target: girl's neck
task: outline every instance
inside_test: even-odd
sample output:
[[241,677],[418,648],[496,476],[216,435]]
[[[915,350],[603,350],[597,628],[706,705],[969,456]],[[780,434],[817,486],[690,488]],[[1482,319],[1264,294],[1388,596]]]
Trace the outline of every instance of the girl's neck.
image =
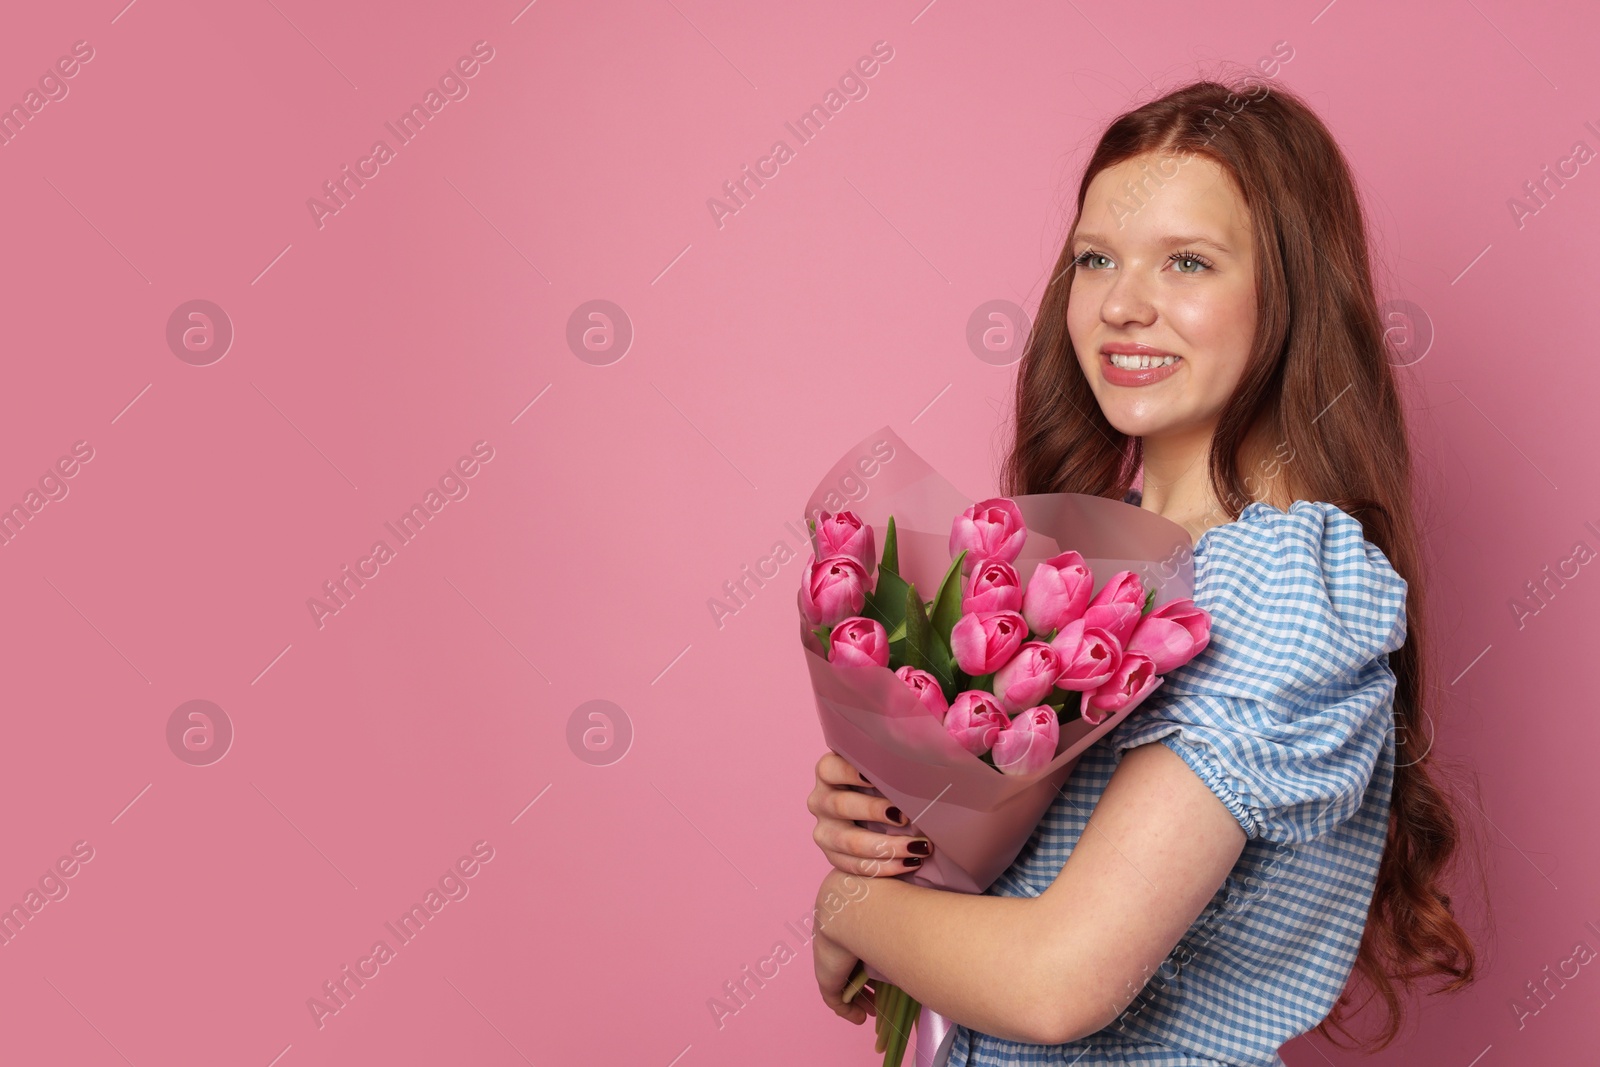
[[[1141,439],[1143,466],[1142,507],[1181,525],[1196,539],[1211,527],[1231,521],[1231,517],[1213,491],[1209,468],[1210,450],[1214,427],[1210,426],[1194,430]],[[1261,479],[1246,480],[1247,488],[1254,490]],[[1283,509],[1282,501],[1268,501]],[[1241,473],[1249,475],[1249,468],[1241,468]]]

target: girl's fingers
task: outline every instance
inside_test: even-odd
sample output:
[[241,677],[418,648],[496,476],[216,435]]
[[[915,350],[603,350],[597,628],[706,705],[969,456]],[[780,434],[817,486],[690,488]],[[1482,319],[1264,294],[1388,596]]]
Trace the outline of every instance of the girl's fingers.
[[932,847],[927,838],[918,836],[881,834],[842,821],[825,819],[818,821],[813,834],[815,842],[824,850],[838,852],[865,860],[888,861],[913,857],[925,859],[932,854]]
[[823,851],[830,864],[847,874],[861,875],[867,877],[896,876],[916,869],[920,864],[908,862],[918,857],[890,859],[864,858],[825,849]]
[[910,819],[888,799],[860,790],[871,787],[848,761],[830,750],[819,759],[816,769],[816,784],[807,801],[807,808],[817,819],[813,838],[833,866],[845,873],[867,876],[897,876],[918,868],[932,853],[931,843],[925,838],[877,833],[856,824],[867,821],[907,827]]
[[849,788],[831,787],[816,798],[816,805],[821,811],[813,810],[813,814],[823,815],[846,821],[873,821],[902,826],[909,824],[909,817],[888,799]]
[[831,785],[855,785],[865,786],[871,784],[861,776],[855,767],[842,757],[830,750],[819,759],[816,769],[816,775],[819,780]]

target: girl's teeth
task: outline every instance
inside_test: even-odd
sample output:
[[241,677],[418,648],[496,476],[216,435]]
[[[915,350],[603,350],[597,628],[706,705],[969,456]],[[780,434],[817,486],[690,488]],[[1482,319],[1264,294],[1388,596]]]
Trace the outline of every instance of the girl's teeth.
[[1145,369],[1166,366],[1176,362],[1179,357],[1171,356],[1156,358],[1146,355],[1135,355],[1111,354],[1110,359],[1114,366],[1124,369]]

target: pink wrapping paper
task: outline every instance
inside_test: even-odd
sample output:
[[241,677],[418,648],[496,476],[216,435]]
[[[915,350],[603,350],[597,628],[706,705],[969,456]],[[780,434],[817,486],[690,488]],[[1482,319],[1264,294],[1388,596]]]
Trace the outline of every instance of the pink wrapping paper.
[[[836,666],[828,662],[798,607],[797,613],[822,730],[828,746],[851,763],[912,821],[905,828],[871,821],[859,824],[883,834],[920,834],[933,842],[933,854],[917,869],[896,877],[927,887],[971,893],[984,893],[1014,860],[1084,752],[1138,708],[1125,709],[1096,726],[1077,720],[1064,724],[1056,757],[1043,770],[1027,776],[1004,775],[962,748],[888,667]],[[881,557],[890,514],[896,521],[900,575],[915,585],[923,600],[931,599],[951,561],[948,544],[953,519],[981,498],[958,492],[886,426],[856,444],[831,470],[807,501],[806,518],[816,520],[821,512],[852,511],[875,531],[875,548]],[[1014,566],[1025,584],[1040,562],[1069,549],[1078,551],[1092,570],[1097,589],[1119,570],[1133,570],[1156,592],[1155,605],[1193,596],[1192,541],[1183,527],[1124,502],[1078,493],[1013,496],[1030,533]],[[932,1056],[924,1038],[936,1044],[949,1032],[949,1021],[924,1009],[917,1037],[918,1062]],[[869,965],[866,973],[875,981],[888,980]]]

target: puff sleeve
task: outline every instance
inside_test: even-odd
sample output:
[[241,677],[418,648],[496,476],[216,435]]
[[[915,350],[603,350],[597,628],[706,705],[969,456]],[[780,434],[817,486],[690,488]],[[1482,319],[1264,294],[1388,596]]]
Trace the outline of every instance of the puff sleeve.
[[1195,549],[1196,603],[1212,615],[1211,641],[1201,655],[1166,675],[1162,685],[1108,736],[1115,754],[1149,742],[1161,742],[1185,760],[1235,817],[1249,838],[1284,843],[1309,842],[1332,831],[1357,812],[1392,732],[1395,682],[1387,657],[1406,640],[1406,584],[1377,546],[1364,539],[1359,521],[1332,504],[1301,500],[1284,513],[1260,501],[1247,505],[1238,520],[1205,531]]

